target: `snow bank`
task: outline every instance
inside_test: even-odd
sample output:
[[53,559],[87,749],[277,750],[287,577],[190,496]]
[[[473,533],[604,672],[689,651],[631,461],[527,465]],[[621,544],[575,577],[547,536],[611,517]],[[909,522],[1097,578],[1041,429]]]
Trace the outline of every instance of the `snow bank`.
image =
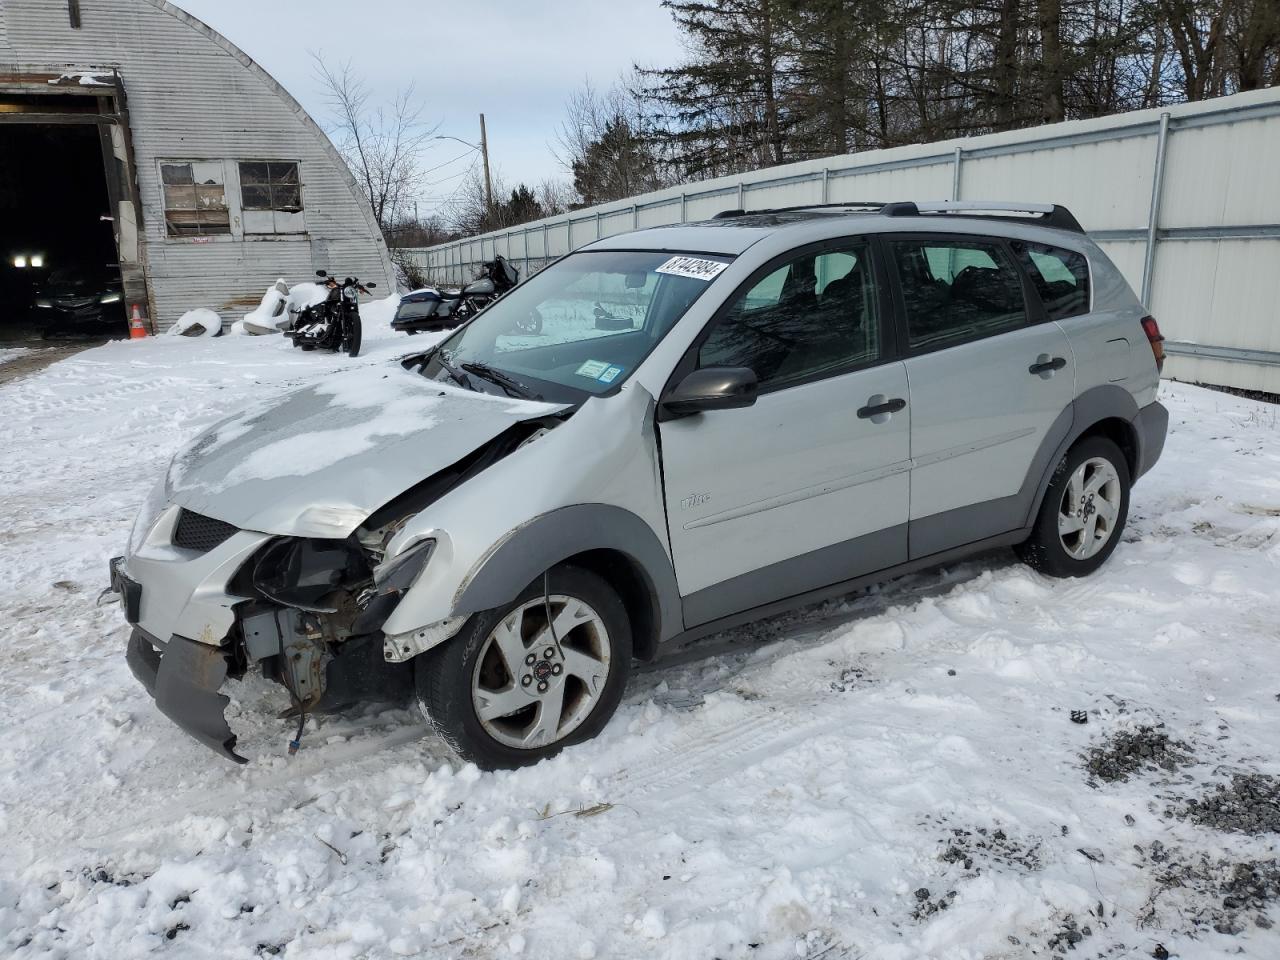
[[[1280,569],[1280,428],[1275,407],[1174,383],[1161,387],[1172,421],[1164,460],[1135,487],[1126,538],[1097,576],[1050,581],[997,552],[680,647],[634,675],[619,713],[598,739],[528,769],[491,774],[456,764],[411,712],[378,708],[309,720],[300,754],[286,760],[285,695],[259,678],[231,686],[231,722],[251,763],[237,768],[190,740],[161,715],[123,663],[127,630],[117,609],[93,604],[147,489],[181,443],[234,408],[354,366],[385,364],[432,341],[385,334],[357,359],[293,350],[284,339],[218,338],[198,349],[167,336],[94,348],[0,390],[6,430],[0,548],[0,834],[0,956],[35,957],[431,957],[804,959],[1152,956],[1160,943],[1175,957],[1280,956],[1280,915],[1274,899],[1238,914],[1239,929],[1215,920],[1226,908],[1216,866],[1276,860],[1276,835],[1226,834],[1170,813],[1244,770],[1280,773],[1280,703],[1276,672]],[[1162,722],[1193,758],[1174,774],[1153,766],[1119,782],[1089,784],[1083,754],[1121,729]],[[381,331],[391,300],[368,304],[366,327]]]

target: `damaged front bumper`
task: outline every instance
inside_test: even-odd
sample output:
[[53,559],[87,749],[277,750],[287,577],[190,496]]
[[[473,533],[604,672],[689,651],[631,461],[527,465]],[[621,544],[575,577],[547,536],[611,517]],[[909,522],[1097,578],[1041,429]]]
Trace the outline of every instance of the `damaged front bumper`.
[[237,737],[230,729],[225,717],[225,711],[230,699],[219,691],[228,674],[227,650],[175,636],[164,644],[135,627],[128,642],[127,660],[131,670],[153,698],[159,710],[189,735],[223,756],[238,763],[246,763],[248,759],[235,752]]
[[237,739],[226,722],[225,709],[230,699],[219,692],[229,670],[227,649],[173,635],[164,643],[140,627],[142,586],[125,572],[123,556],[110,561],[110,591],[119,595],[127,621],[133,628],[128,643],[126,658],[132,673],[143,685],[162,713],[195,739],[238,764],[248,760],[235,752]]
[[[407,700],[412,686],[412,668],[386,662],[382,655],[383,641],[378,610],[333,609],[318,603],[325,591],[315,584],[316,566],[300,561],[298,552],[286,550],[291,541],[278,540],[259,555],[270,559],[270,570],[292,570],[291,577],[253,576],[257,600],[235,589],[194,589],[226,612],[228,626],[218,638],[196,640],[163,629],[164,640],[151,627],[148,610],[156,605],[155,586],[146,580],[150,566],[144,566],[141,583],[131,577],[123,557],[111,560],[109,592],[118,595],[132,629],[126,655],[131,670],[153,699],[161,712],[189,735],[231,761],[246,763],[224,714],[231,699],[223,691],[224,685],[255,671],[286,688],[292,705],[281,718],[330,711],[365,700],[396,702]],[[321,565],[329,549],[322,544],[301,552]],[[172,590],[164,602],[178,607],[181,598]]]

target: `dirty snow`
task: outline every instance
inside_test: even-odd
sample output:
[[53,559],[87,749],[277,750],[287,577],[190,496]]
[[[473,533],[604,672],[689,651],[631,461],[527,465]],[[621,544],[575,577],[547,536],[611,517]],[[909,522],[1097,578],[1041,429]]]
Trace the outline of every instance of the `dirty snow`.
[[[410,711],[375,708],[309,725],[299,756],[288,760],[279,692],[260,682],[236,688],[231,720],[252,763],[236,768],[186,737],[159,715],[126,668],[120,611],[93,602],[152,482],[180,444],[235,409],[352,366],[376,365],[431,341],[394,337],[366,316],[367,353],[358,359],[292,350],[282,338],[154,339],[98,347],[0,389],[5,418],[4,513],[0,536],[0,825],[0,954],[18,958],[453,958],[968,958],[1280,956],[1277,834],[1197,814],[1247,784],[1257,804],[1279,775],[1280,429],[1274,407],[1173,383],[1161,388],[1173,420],[1165,460],[1136,487],[1127,537],[1099,576],[1052,582],[996,553],[700,642],[635,675],[619,714],[599,738],[529,770],[489,774],[452,762]],[[1087,770],[1090,751],[1143,742],[1144,727],[1178,744],[1178,763],[1125,763],[1125,777],[1098,781]]]
[[6,363],[19,357],[28,352],[30,348],[16,347],[10,348],[0,348],[0,364]]

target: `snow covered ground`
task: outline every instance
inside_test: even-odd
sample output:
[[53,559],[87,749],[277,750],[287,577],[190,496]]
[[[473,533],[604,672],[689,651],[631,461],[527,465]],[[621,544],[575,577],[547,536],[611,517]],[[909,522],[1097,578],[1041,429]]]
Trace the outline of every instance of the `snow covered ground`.
[[158,339],[107,344],[0,388],[5,455],[0,461],[0,834],[0,955],[22,958],[381,958],[386,957],[687,958],[1152,957],[1280,956],[1280,816],[1273,779],[1249,781],[1252,799],[1214,791],[1240,773],[1280,774],[1280,430],[1276,408],[1184,385],[1162,387],[1173,421],[1164,461],[1136,487],[1126,540],[1100,574],[1085,581],[1049,581],[997,553],[696,643],[637,675],[619,714],[599,738],[535,768],[488,775],[450,761],[409,711],[375,709],[310,726],[298,757],[288,760],[278,691],[251,683],[238,691],[233,720],[251,764],[237,768],[189,739],[160,715],[124,665],[125,630],[118,607],[96,608],[109,557],[122,551],[136,507],[177,446],[208,422],[273,393],[357,364],[382,363],[431,341],[390,335],[383,310],[366,308],[366,353],[358,359],[293,350],[279,338]]

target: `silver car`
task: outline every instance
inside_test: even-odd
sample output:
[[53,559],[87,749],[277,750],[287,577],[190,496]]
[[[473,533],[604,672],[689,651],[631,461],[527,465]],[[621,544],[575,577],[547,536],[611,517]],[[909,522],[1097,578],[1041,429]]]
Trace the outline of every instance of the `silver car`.
[[224,717],[223,684],[256,670],[285,686],[300,735],[308,713],[372,698],[413,698],[459,755],[489,769],[530,763],[599,732],[619,704],[633,660],[653,659],[663,646],[996,546],[1013,546],[1024,561],[1050,577],[1092,574],[1119,544],[1132,485],[1161,455],[1168,415],[1157,401],[1161,333],[1115,267],[1061,206],[892,203],[724,214],[709,221],[604,238],[547,266],[426,353],[333,377],[208,429],[178,455],[138,516],[127,553],[112,562],[112,580],[133,626],[128,661],[161,710],[194,737],[235,761],[236,738]]

